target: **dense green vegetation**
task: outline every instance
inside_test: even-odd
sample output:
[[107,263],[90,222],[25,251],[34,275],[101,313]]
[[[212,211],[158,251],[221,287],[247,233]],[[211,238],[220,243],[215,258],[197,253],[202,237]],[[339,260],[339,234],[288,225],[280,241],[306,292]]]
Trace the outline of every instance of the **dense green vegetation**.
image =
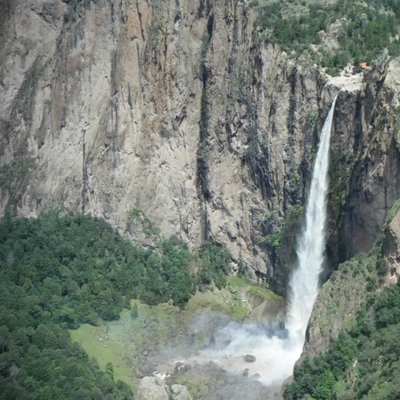
[[304,209],[303,205],[293,205],[295,206],[290,206],[285,217],[282,221],[279,227],[275,228],[273,232],[262,237],[259,244],[265,244],[268,249],[272,250],[280,246],[284,238],[289,236],[289,235],[293,230],[296,226],[303,215]]
[[[400,387],[397,380],[400,375],[400,343],[399,339],[400,325],[400,286],[396,285],[371,294],[368,300],[360,310],[353,326],[341,334],[328,351],[312,360],[307,360],[299,367],[295,369],[293,382],[286,387],[285,394],[285,399],[316,399],[321,400],[336,399],[351,400],[355,399],[376,400],[400,399]],[[382,263],[379,258],[376,266],[378,273],[382,273]]]
[[198,255],[199,268],[198,275],[198,281],[200,288],[207,286],[214,282],[219,289],[226,285],[227,281],[228,265],[229,254],[224,248],[215,243],[210,241],[200,248]]
[[[101,320],[117,319],[123,307],[129,307],[129,299],[138,298],[150,304],[170,301],[182,307],[194,292],[198,281],[212,283],[214,279],[221,285],[221,274],[227,270],[227,257],[223,249],[215,244],[210,243],[196,255],[191,255],[183,243],[174,238],[163,241],[159,249],[151,251],[135,247],[119,235],[104,221],[86,216],[59,215],[53,212],[36,219],[13,219],[6,217],[0,224],[0,388],[0,399],[42,399],[51,398],[74,399],[120,399],[131,398],[130,389],[121,382],[114,383],[110,367],[107,375],[100,371],[96,363],[88,358],[78,345],[71,343],[66,328],[76,328],[81,323],[99,324]],[[192,263],[198,263],[199,277],[190,272]]]
[[[390,56],[396,56],[400,54],[400,46],[398,36],[400,12],[400,0],[372,0],[367,2],[348,0],[338,0],[330,5],[323,2],[310,2],[303,0],[288,3],[276,1],[259,7],[260,13],[258,20],[258,25],[264,40],[278,44],[291,55],[297,57],[307,57],[318,64],[328,68],[328,73],[335,74],[349,62],[356,63],[363,61],[370,63],[386,48]],[[337,41],[338,46],[334,49],[324,38],[326,33]]]

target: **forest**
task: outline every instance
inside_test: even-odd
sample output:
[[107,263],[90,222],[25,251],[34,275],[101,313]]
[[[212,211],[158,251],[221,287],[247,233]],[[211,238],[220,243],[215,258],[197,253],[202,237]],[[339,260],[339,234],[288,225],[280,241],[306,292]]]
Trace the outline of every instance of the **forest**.
[[137,297],[150,305],[168,301],[182,308],[195,290],[204,288],[211,284],[225,285],[228,265],[228,254],[223,248],[211,242],[207,243],[197,253],[191,254],[184,243],[173,237],[163,241],[157,249],[148,250],[133,245],[122,237],[103,220],[87,216],[53,213],[43,214],[38,219],[11,219],[8,214],[0,223],[0,388],[0,399],[131,399],[133,394],[124,382],[114,382],[111,371],[102,372],[95,361],[87,356],[79,345],[71,342],[67,329],[78,328],[81,323],[99,324],[104,320],[118,319],[121,308],[129,308],[129,300]]
[[295,400],[299,399],[318,400],[353,400],[357,399],[372,400],[400,399],[400,387],[398,383],[398,378],[400,374],[400,344],[399,340],[400,322],[400,284],[381,289],[382,282],[373,279],[373,273],[368,276],[368,268],[372,273],[374,269],[381,277],[387,269],[383,264],[383,258],[377,257],[372,250],[368,256],[359,256],[341,265],[340,269],[346,269],[350,276],[355,269],[365,269],[363,273],[367,276],[369,293],[366,301],[358,312],[355,321],[343,331],[330,347],[328,351],[312,359],[307,359],[294,370],[294,381],[285,388],[285,399]]
[[[290,56],[308,58],[313,62],[325,68],[329,74],[335,75],[349,63],[354,64],[357,73],[359,62],[365,62],[371,65],[386,48],[389,56],[400,56],[400,47],[398,34],[400,13],[400,0],[374,0],[366,2],[347,0],[338,0],[333,3],[297,1],[288,4],[278,1],[264,5],[260,2],[252,2],[253,6],[258,7],[259,15],[257,23],[262,37],[265,41],[279,44]],[[331,30],[337,30],[332,34],[337,42],[336,46],[331,43],[324,43],[323,36]]]

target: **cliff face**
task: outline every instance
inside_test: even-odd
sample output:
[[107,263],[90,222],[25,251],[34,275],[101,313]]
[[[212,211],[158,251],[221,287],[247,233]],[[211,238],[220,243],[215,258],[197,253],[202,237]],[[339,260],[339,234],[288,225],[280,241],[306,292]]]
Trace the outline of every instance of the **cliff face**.
[[[293,255],[293,235],[272,248],[259,243],[262,237],[274,233],[284,224],[292,233],[297,225],[286,220],[294,206],[303,204],[320,127],[339,83],[332,82],[324,91],[326,77],[318,69],[298,66],[275,46],[260,43],[255,32],[255,15],[247,5],[234,0],[177,0],[164,2],[140,0],[19,0],[11,1],[1,0],[0,11],[0,158],[1,212],[9,203],[17,215],[33,216],[45,210],[59,208],[101,216],[134,240],[149,243],[154,232],[137,223],[138,218],[160,228],[163,236],[176,235],[195,247],[210,238],[226,245],[232,255],[234,269],[243,268],[252,276],[268,280],[277,291],[284,292]],[[398,83],[396,76],[397,64],[392,63],[388,71],[370,71],[364,83],[349,84],[339,95],[332,146],[333,161],[330,236],[329,252],[332,260],[341,260],[369,247],[382,226],[385,211],[398,196],[399,149],[397,136],[393,135],[397,121],[391,106],[398,98],[391,94]]]
[[317,112],[322,79],[317,70],[303,71],[289,63],[280,50],[271,46],[263,46],[255,39],[252,15],[248,8],[233,1],[172,1],[167,4],[143,1],[34,1],[2,2],[1,95],[4,100],[1,107],[1,156],[2,170],[1,205],[2,211],[10,199],[18,215],[35,215],[51,207],[97,214],[137,240],[146,240],[141,230],[129,223],[133,210],[140,209],[166,236],[174,234],[196,247],[209,237],[227,245],[237,264],[265,274],[272,261],[257,247],[266,222],[277,226],[290,204],[302,201],[303,185],[310,168],[301,168],[312,150],[314,139],[310,132],[305,137],[304,130],[308,114]]
[[[339,102],[337,112],[335,141],[332,146],[333,159],[338,161],[338,167],[331,166],[331,181],[330,207],[331,215],[329,252],[333,259],[342,262],[361,253],[369,253],[368,256],[359,255],[355,260],[342,266],[320,290],[309,324],[304,355],[313,356],[328,348],[332,339],[337,337],[341,330],[352,322],[362,302],[366,300],[368,293],[374,290],[379,277],[379,286],[396,283],[400,273],[399,262],[400,256],[399,237],[399,205],[398,200],[400,196],[400,153],[399,141],[400,115],[399,111],[400,89],[399,69],[400,63],[398,59],[391,61],[385,70],[374,70],[366,74],[362,87],[353,92],[346,102]],[[341,134],[347,130],[342,125],[352,123],[353,136]],[[347,144],[336,148],[340,140],[349,141]],[[383,270],[378,267],[381,259],[385,260]],[[354,111],[349,113],[351,103]]]

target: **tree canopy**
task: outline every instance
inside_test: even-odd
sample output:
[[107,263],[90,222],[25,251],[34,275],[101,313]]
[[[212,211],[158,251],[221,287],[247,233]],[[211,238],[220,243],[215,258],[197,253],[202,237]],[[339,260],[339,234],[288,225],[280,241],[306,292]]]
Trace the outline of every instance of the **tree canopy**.
[[[94,360],[90,360],[78,344],[71,342],[67,329],[77,328],[81,323],[99,324],[103,320],[117,319],[123,307],[129,307],[129,299],[138,298],[150,304],[171,301],[182,308],[206,276],[210,284],[214,279],[218,285],[223,281],[222,273],[226,273],[228,260],[222,247],[211,243],[197,254],[191,254],[184,243],[174,237],[163,241],[158,249],[150,250],[137,247],[123,238],[104,221],[90,216],[61,215],[57,213],[48,213],[36,219],[12,219],[7,217],[0,222],[0,388],[0,399],[130,399],[133,395],[125,383],[113,381],[112,374],[101,371]],[[194,263],[198,269],[198,277],[194,273]],[[211,256],[208,248],[214,249]]]

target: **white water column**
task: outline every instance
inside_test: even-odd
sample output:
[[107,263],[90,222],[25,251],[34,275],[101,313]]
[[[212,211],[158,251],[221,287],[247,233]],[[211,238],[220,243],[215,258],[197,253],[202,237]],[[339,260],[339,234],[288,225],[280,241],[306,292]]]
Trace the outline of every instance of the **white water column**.
[[289,306],[286,326],[289,332],[289,338],[291,345],[303,347],[306,329],[319,288],[319,279],[323,266],[326,241],[325,234],[327,211],[328,174],[329,162],[329,153],[331,132],[336,96],[331,106],[320,136],[320,142],[314,167],[309,195],[306,206],[305,225],[297,244],[297,250],[298,264],[291,277],[289,287]]
[[[258,380],[266,386],[278,388],[293,372],[293,367],[302,353],[307,325],[319,287],[319,278],[323,265],[326,242],[325,238],[326,210],[328,183],[329,148],[333,116],[336,98],[335,98],[322,129],[318,151],[314,166],[312,180],[306,208],[305,223],[297,244],[298,264],[290,279],[289,292],[289,306],[286,323],[288,337],[272,336],[267,336],[265,330],[251,324],[229,324],[217,332],[215,336],[215,345],[203,351],[195,358],[196,362],[204,363],[213,361],[230,373],[241,374],[246,369],[249,376],[257,376]],[[246,354],[254,355],[255,359],[252,363],[245,362],[244,358]]]

